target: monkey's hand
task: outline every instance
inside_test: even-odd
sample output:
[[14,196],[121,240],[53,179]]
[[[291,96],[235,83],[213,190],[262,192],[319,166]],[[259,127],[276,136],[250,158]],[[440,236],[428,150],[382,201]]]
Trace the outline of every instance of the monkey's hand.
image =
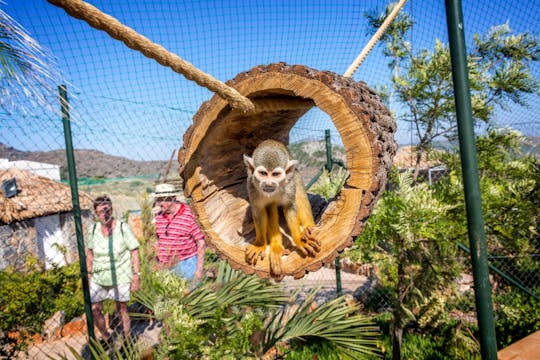
[[266,245],[263,245],[249,244],[246,250],[245,257],[246,262],[251,265],[256,265],[257,261],[259,260],[263,260],[265,256]]
[[303,233],[299,243],[296,244],[299,252],[304,256],[314,256],[320,251],[321,247],[320,242],[312,233],[313,227],[308,227]]
[[280,244],[272,244],[270,250],[270,269],[272,274],[276,276],[280,276],[282,273],[282,257],[284,250],[283,246]]

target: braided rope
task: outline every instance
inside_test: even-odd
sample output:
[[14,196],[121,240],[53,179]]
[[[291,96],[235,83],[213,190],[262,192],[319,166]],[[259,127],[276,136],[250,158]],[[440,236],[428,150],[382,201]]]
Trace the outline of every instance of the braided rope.
[[405,4],[406,0],[400,0],[398,4],[394,7],[392,11],[387,18],[386,18],[377,31],[366,45],[359,55],[349,67],[343,76],[346,77],[351,77],[357,69],[362,63],[391,23]]
[[241,95],[238,91],[209,75],[196,68],[195,66],[145,37],[141,35],[131,28],[124,25],[113,17],[108,15],[91,5],[81,0],[47,0],[49,3],[62,8],[70,15],[75,18],[83,20],[96,29],[104,31],[113,38],[124,42],[126,46],[143,54],[147,57],[155,60],[162,65],[169,67],[176,72],[217,94],[228,102],[233,107],[246,112],[254,109],[254,104],[247,98]]

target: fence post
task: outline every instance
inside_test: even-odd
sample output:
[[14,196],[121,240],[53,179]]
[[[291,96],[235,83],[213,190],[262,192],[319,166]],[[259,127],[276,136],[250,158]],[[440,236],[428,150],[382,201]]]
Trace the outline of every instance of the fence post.
[[79,258],[79,262],[82,280],[84,301],[89,339],[95,341],[94,326],[93,318],[91,308],[88,277],[85,252],[80,208],[77,183],[77,179],[72,140],[72,136],[70,123],[69,104],[67,94],[67,89],[65,85],[58,86],[61,106],[62,118],[66,148],[66,153],[69,177],[69,181],[71,192],[73,208],[73,212],[77,241]]
[[[330,130],[326,128],[325,133],[326,155],[326,161],[325,168],[328,172],[330,174],[333,165],[332,152],[331,141]],[[342,296],[341,268],[340,265],[340,256],[339,253],[335,259],[336,283],[336,287],[337,297]]]
[[497,360],[497,351],[489,275],[479,182],[477,158],[472,117],[472,109],[468,74],[467,57],[464,35],[464,29],[461,0],[445,0],[454,90],[463,179],[469,239],[470,244],[474,283],[476,306],[480,336],[481,355],[483,360]]

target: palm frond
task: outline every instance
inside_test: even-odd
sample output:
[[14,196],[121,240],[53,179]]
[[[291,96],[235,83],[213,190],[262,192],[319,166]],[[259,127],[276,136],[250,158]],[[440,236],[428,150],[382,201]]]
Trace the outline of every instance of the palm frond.
[[225,262],[221,262],[218,267],[218,276],[214,279],[206,279],[198,287],[187,293],[187,285],[177,276],[166,271],[149,274],[156,279],[152,282],[151,288],[142,289],[133,295],[136,300],[156,313],[160,313],[159,308],[163,308],[164,304],[170,304],[169,300],[183,308],[192,318],[205,321],[213,318],[217,309],[225,309],[232,306],[239,307],[262,307],[269,308],[278,307],[288,300],[279,285],[267,283],[254,276],[250,276],[230,268]]
[[198,287],[184,297],[182,301],[190,315],[196,318],[202,319],[206,319],[213,316],[215,309],[225,309],[231,306],[240,307],[262,307],[269,308],[281,306],[288,298],[283,292],[279,285],[266,283],[257,277],[248,275],[232,269],[223,261],[218,267],[218,275],[214,281],[209,281]]
[[379,331],[370,319],[357,313],[359,307],[348,304],[343,297],[335,299],[324,304],[317,308],[313,309],[314,292],[301,304],[291,306],[277,313],[265,330],[265,335],[263,351],[266,352],[276,346],[295,340],[301,340],[314,337],[327,340],[334,344],[344,355],[356,358],[360,356],[377,356],[377,338]]
[[33,106],[44,106],[53,111],[58,111],[56,96],[57,92],[56,88],[61,78],[54,64],[51,60],[51,55],[38,43],[14,20],[10,16],[0,9],[0,107],[7,111],[16,110],[28,113]]

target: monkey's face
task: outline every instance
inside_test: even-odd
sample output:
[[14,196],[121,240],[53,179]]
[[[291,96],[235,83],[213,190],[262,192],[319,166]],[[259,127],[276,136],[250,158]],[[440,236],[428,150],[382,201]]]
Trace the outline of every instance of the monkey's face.
[[268,196],[272,196],[276,194],[279,189],[283,187],[286,180],[286,174],[285,170],[280,167],[277,167],[273,169],[268,169],[263,166],[256,167],[253,175],[254,177],[255,183],[259,188],[262,194]]

